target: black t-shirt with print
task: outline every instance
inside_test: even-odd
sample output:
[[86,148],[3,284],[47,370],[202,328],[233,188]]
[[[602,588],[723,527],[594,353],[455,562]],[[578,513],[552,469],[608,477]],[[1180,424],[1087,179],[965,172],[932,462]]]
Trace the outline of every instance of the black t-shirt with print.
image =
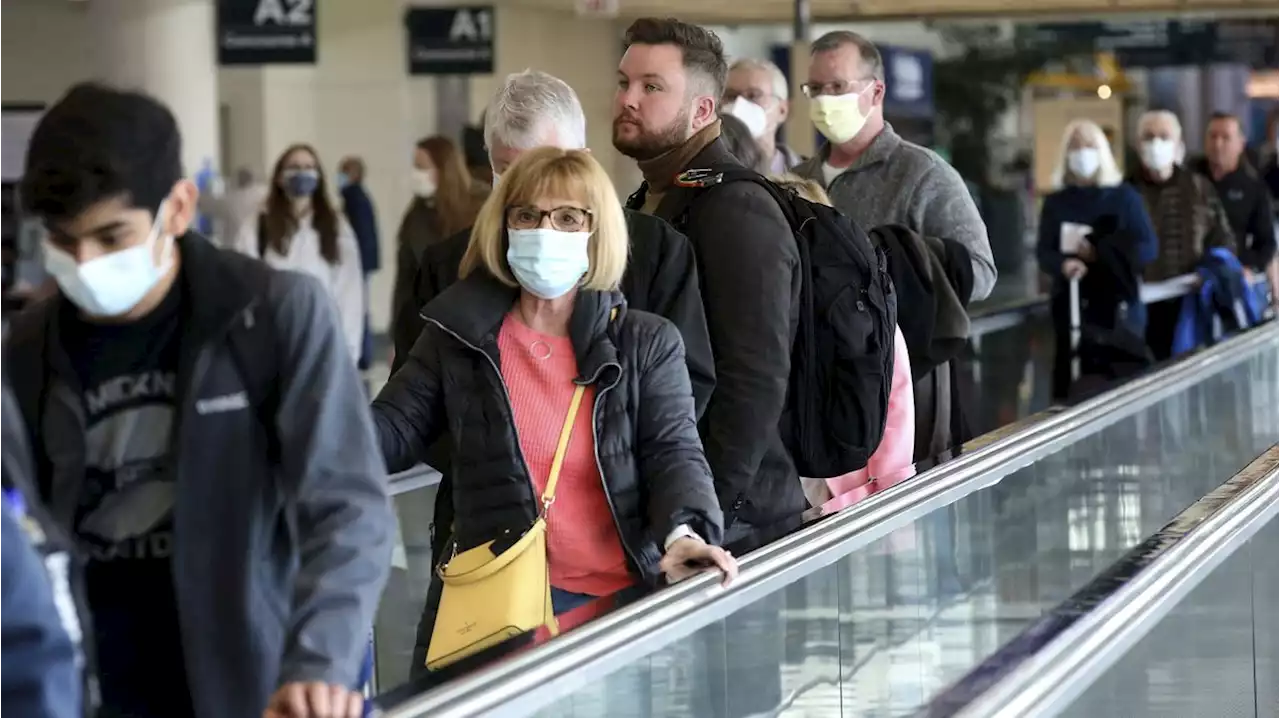
[[144,318],[128,324],[99,324],[86,321],[68,306],[64,316],[62,339],[81,382],[85,415],[85,475],[73,528],[90,555],[85,574],[88,604],[91,610],[103,706],[99,717],[178,718],[192,715],[173,586],[172,555],[172,513],[176,486],[172,434],[175,425],[180,336],[185,300],[180,277],[161,304]]

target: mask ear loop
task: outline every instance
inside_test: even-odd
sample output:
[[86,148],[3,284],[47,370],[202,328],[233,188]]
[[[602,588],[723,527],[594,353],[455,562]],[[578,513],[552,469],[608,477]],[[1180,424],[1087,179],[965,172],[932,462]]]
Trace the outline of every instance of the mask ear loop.
[[156,244],[162,236],[169,242],[162,251],[162,255],[156,267],[158,272],[162,274],[168,270],[172,264],[174,252],[175,239],[173,235],[163,231],[164,223],[163,213],[168,205],[168,198],[162,200],[156,211],[154,223],[148,239],[148,246],[153,253]]

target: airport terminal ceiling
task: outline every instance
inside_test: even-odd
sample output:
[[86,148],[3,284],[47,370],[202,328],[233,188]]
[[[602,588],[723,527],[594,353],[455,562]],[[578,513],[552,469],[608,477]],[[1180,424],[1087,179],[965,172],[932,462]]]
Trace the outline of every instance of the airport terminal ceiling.
[[[1274,15],[1278,9],[1274,0],[810,0],[812,18],[816,22],[950,18],[973,16],[1004,17],[1033,15],[1077,17],[1116,13],[1198,13],[1241,12]],[[790,0],[625,0],[585,2],[581,0],[504,0],[522,6],[564,10],[587,4],[599,6],[617,6],[619,17],[675,16],[685,20],[717,25],[792,21],[795,3]]]

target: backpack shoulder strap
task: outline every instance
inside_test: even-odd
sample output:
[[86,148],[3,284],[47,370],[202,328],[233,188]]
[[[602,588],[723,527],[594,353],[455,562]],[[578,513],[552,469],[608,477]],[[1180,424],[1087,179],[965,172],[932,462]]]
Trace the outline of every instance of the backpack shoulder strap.
[[792,205],[790,193],[756,171],[737,165],[725,165],[696,169],[690,169],[680,174],[674,182],[674,186],[694,190],[688,193],[688,198],[674,215],[673,227],[683,232],[693,208],[707,193],[715,188],[738,182],[752,182],[766,190],[779,206],[789,224],[793,226],[797,224],[796,212]]

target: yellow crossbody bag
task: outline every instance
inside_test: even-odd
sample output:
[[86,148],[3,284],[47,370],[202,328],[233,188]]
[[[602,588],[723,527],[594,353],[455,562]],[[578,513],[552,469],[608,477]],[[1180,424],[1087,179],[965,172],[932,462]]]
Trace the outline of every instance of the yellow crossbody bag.
[[494,554],[492,541],[457,554],[437,569],[443,588],[425,663],[429,670],[437,670],[521,634],[545,625],[555,634],[558,629],[551,602],[547,547],[547,513],[554,501],[556,485],[575,421],[586,387],[580,384],[575,389],[554,456],[542,498],[540,515],[520,539],[500,554]]

